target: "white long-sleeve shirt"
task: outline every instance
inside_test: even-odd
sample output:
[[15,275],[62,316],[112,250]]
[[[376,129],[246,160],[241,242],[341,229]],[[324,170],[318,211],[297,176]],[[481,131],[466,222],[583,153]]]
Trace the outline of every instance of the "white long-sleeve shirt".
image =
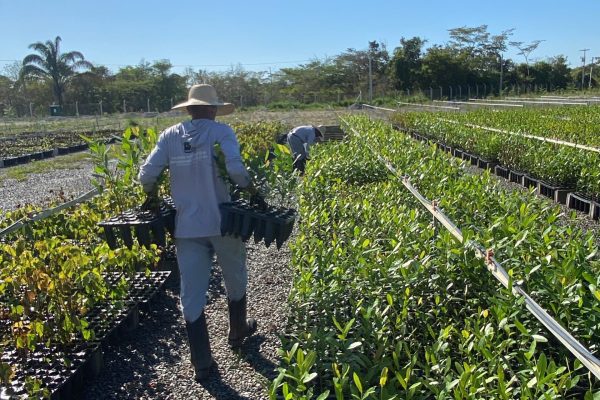
[[302,159],[309,158],[309,153],[310,145],[314,144],[315,138],[315,128],[309,124],[305,126],[299,126],[294,128],[289,132],[287,136],[289,145],[295,159],[299,157]]
[[250,185],[250,179],[241,158],[238,141],[231,126],[207,119],[197,119],[177,124],[163,131],[160,135],[155,147],[141,168],[138,177],[145,191],[150,191],[165,168],[169,169],[170,176],[171,194],[177,210],[175,237],[182,238],[203,237],[220,235],[220,217],[219,204],[230,200],[228,186],[219,176],[219,172],[215,161],[214,144],[219,143],[225,157],[227,171],[232,180],[241,187]]

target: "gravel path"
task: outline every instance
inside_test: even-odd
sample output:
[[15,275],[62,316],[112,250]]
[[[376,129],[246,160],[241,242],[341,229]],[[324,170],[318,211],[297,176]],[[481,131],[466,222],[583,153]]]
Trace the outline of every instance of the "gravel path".
[[178,308],[178,298],[179,288],[178,277],[169,281],[165,289],[153,303],[150,311],[142,314],[137,330],[123,337],[120,344],[107,349],[104,356],[105,368],[101,375],[89,385],[81,396],[85,399],[268,399],[267,385],[277,374],[278,359],[277,350],[280,345],[279,335],[284,331],[286,320],[286,303],[291,280],[291,273],[289,267],[289,251],[285,245],[279,251],[272,245],[269,249],[262,244],[248,243],[249,284],[248,289],[248,315],[258,319],[258,332],[247,340],[239,353],[232,351],[227,344],[228,319],[227,312],[227,298],[218,265],[214,265],[206,311],[212,351],[217,367],[206,382],[199,384],[194,381],[183,317]]
[[12,210],[26,204],[46,205],[52,200],[57,199],[62,191],[64,197],[68,199],[72,197],[76,197],[92,189],[91,176],[93,168],[91,162],[82,162],[73,165],[71,169],[60,169],[48,170],[47,172],[30,174],[28,179],[22,181],[14,179],[6,178],[9,168],[0,169],[0,209],[5,211]]

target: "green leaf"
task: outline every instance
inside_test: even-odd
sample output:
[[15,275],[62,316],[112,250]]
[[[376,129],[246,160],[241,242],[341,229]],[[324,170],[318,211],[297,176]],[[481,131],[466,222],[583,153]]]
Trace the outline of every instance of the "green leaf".
[[317,400],[326,400],[328,397],[330,392],[331,391],[327,390],[326,391],[322,393],[322,394],[317,397]]
[[361,394],[363,393],[363,389],[361,381],[359,377],[356,373],[357,372],[353,372],[353,380],[356,386]]
[[515,325],[520,332],[525,335],[529,335],[529,332],[521,322],[516,319],[515,320]]
[[384,367],[381,372],[379,382],[380,387],[384,387],[386,385],[387,381],[388,371],[388,367]]
[[315,372],[308,374],[302,380],[303,383],[307,383],[311,381],[312,380],[317,377],[317,373]]

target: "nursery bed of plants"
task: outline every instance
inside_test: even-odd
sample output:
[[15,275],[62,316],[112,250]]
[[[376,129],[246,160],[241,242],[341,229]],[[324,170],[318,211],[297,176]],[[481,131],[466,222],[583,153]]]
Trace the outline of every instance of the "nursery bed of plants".
[[527,133],[537,136],[563,140],[579,144],[600,147],[600,104],[584,107],[565,107],[557,108],[549,107],[545,108],[510,110],[499,110],[481,109],[466,113],[454,113],[451,118],[461,122],[469,123],[516,132]]
[[[443,149],[474,164],[483,164],[505,178],[528,187],[538,187],[538,192],[553,197],[573,208],[590,214],[591,217],[597,219],[594,207],[600,209],[600,152],[578,148],[500,132],[495,132],[463,124],[468,122],[477,122],[484,114],[478,112],[465,114],[459,117],[461,123],[457,124],[438,114],[425,114],[409,113],[395,116],[394,120],[401,128],[412,132],[415,138],[435,141]],[[554,132],[564,132],[553,134],[555,138],[568,138],[570,127],[562,120],[554,120]],[[598,110],[594,107],[576,109],[578,114],[585,121],[596,121]],[[590,123],[586,129],[587,144],[593,143],[599,135],[593,131],[594,124]],[[513,111],[516,122],[524,116],[536,115],[531,112]],[[498,125],[493,118],[497,114],[490,114],[487,126]],[[515,132],[520,131],[507,125],[504,129]],[[579,201],[587,202],[587,208],[580,206]],[[509,112],[502,112],[497,115],[506,115],[508,120]],[[567,193],[573,193],[568,199]],[[581,115],[586,110],[589,114]],[[555,192],[562,191],[560,196]],[[543,113],[550,111],[537,111]]]
[[456,223],[468,242],[472,239],[493,250],[496,258],[520,286],[588,349],[597,355],[600,344],[600,263],[593,235],[568,224],[557,224],[561,210],[529,192],[507,192],[487,173],[474,175],[467,172],[465,163],[436,146],[419,142],[384,123],[353,117],[347,121],[361,136],[352,135],[346,141],[321,147],[313,156],[301,186],[299,234],[292,246],[292,260],[296,272],[290,300],[289,332],[284,345],[279,375],[270,386],[271,397],[297,398],[426,399],[436,398],[547,399],[592,399],[599,394],[600,382],[533,317],[520,300],[496,281],[470,249],[456,242],[449,232],[432,223],[432,215],[386,170],[366,144],[391,163],[400,173],[411,177],[412,184]]
[[108,131],[97,131],[77,133],[32,133],[0,138],[0,167],[8,167],[23,164],[31,161],[44,159],[56,156],[80,151],[88,149],[88,143],[81,135],[85,136],[92,140],[110,141],[114,142],[116,136],[121,133],[110,130]]

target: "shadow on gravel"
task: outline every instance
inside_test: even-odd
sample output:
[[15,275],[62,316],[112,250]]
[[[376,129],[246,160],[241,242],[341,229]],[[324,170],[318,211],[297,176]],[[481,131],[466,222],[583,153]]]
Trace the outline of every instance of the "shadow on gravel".
[[261,344],[266,341],[266,337],[263,335],[254,335],[246,340],[242,348],[243,355],[244,355],[247,362],[251,365],[253,369],[267,379],[271,381],[276,378],[278,374],[276,370],[277,365],[263,356],[260,351]]
[[232,388],[223,380],[221,374],[216,368],[211,371],[210,379],[205,382],[199,384],[212,396],[217,400],[255,400],[253,399],[242,395]]

